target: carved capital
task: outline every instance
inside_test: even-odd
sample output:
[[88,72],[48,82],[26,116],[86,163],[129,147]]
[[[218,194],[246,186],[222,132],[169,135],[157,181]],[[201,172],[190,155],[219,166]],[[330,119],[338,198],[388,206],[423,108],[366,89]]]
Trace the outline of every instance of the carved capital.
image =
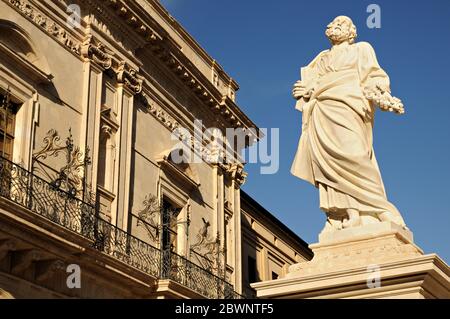
[[113,52],[108,49],[107,47],[100,42],[95,43],[91,35],[86,38],[81,47],[81,54],[84,58],[96,63],[106,70],[112,67],[113,60],[112,56]]
[[118,65],[116,70],[118,83],[122,83],[128,88],[135,94],[139,94],[142,90],[143,82],[143,77],[138,74],[138,71],[129,66],[125,61],[121,61]]
[[101,130],[101,135],[104,137],[108,139],[112,137],[115,131],[111,126],[105,123],[102,123]]
[[225,216],[225,225],[228,225],[230,223],[232,216],[232,214],[230,214],[226,213]]
[[248,173],[244,171],[244,167],[242,163],[228,163],[224,164],[221,164],[222,169],[224,172],[226,174],[233,180],[236,182],[236,187],[238,188],[242,186],[245,182],[248,175]]
[[141,93],[143,85],[144,78],[138,74],[138,71],[132,67],[125,61],[118,61],[118,59],[114,57],[114,51],[109,49],[101,42],[93,39],[92,35],[89,35],[83,43],[81,50],[81,56],[86,59],[91,61],[97,64],[105,70],[111,69],[116,73],[117,81],[123,84],[135,94]]

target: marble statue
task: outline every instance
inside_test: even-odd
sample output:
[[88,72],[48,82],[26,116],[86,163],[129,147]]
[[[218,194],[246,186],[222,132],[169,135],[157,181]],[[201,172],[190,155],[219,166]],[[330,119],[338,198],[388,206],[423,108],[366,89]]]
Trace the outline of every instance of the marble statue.
[[379,66],[374,50],[368,42],[356,42],[356,28],[351,19],[345,16],[338,16],[327,26],[326,35],[331,43],[331,49],[323,51],[307,66],[301,69],[301,81],[294,83],[293,96],[297,100],[296,109],[302,112],[302,132],[297,152],[291,170],[292,174],[309,182],[319,189],[320,199],[320,208],[327,214],[327,221],[323,232],[332,231],[381,222],[392,222],[406,229],[405,223],[400,213],[394,205],[388,201],[373,148],[373,130],[375,107],[399,114],[405,113],[401,100],[391,95],[389,78],[385,71]]

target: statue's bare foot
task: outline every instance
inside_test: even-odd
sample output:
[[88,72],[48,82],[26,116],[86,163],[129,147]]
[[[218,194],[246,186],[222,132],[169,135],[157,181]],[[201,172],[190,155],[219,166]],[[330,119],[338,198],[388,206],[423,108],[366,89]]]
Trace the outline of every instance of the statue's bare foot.
[[358,211],[354,209],[348,209],[347,211],[348,215],[348,219],[345,219],[342,224],[343,229],[344,228],[347,228],[356,227],[361,225],[361,219],[360,215]]
[[361,219],[362,218],[359,217],[355,218],[345,219],[342,224],[342,226],[344,229],[349,228],[356,227],[361,225]]
[[391,222],[396,224],[402,227],[406,230],[409,230],[405,223],[404,222],[401,218],[399,218],[392,213],[388,211],[387,211],[378,215],[378,218],[383,222]]

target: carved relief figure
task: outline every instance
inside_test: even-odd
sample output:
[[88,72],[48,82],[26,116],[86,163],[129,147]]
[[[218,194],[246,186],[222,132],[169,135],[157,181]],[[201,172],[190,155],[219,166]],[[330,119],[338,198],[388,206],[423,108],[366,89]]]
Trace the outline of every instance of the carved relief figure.
[[297,102],[296,109],[302,112],[302,132],[297,152],[291,170],[292,174],[309,182],[319,189],[320,199],[320,207],[328,216],[324,231],[333,231],[381,221],[389,221],[406,228],[405,223],[400,213],[394,205],[388,201],[374,151],[372,131],[374,122],[375,107],[399,114],[405,113],[401,100],[390,95],[390,83],[388,75],[379,65],[373,47],[367,42],[354,43],[357,35],[356,28],[349,17],[338,16],[327,26],[326,34],[332,45],[331,49],[323,51],[307,66],[301,69],[301,80],[294,85],[293,95]]

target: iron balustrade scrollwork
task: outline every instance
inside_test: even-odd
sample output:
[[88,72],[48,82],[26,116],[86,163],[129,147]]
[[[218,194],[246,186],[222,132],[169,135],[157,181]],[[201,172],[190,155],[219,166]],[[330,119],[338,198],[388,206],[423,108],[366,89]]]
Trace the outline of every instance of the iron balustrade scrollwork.
[[161,230],[159,226],[146,221],[138,216],[134,214],[130,213],[129,216],[129,222],[132,228],[133,233],[133,229],[137,234],[140,234],[136,236],[140,238],[144,241],[149,243],[149,244],[157,246],[159,242],[159,238]]
[[130,266],[156,278],[170,279],[194,291],[207,298],[224,299],[240,299],[244,297],[234,291],[233,286],[229,283],[185,258],[171,251],[159,249],[102,219],[98,214],[94,205],[83,201],[75,197],[70,193],[61,189],[26,170],[20,166],[0,156],[0,196],[9,200],[51,221],[92,241],[92,247]]
[[87,215],[93,215],[95,212],[95,208],[74,197],[67,192],[58,188],[39,177],[32,174],[23,168],[0,156],[0,195],[52,221],[57,224],[75,232],[81,234],[85,226],[82,223]]
[[156,248],[109,223],[98,216],[94,205],[85,202],[75,197],[70,193],[58,188],[52,183],[46,181],[4,158],[0,157],[0,195],[32,211],[37,214],[86,238],[92,240],[93,247],[131,266],[155,277],[159,277],[160,251]]
[[184,286],[189,288],[210,299],[241,299],[244,297],[234,291],[234,286],[217,276],[189,260],[169,250],[163,250],[162,253],[161,277],[164,279],[170,279]]
[[159,278],[160,272],[160,250],[153,246],[124,231],[99,217],[92,218],[92,227],[89,227],[90,231],[87,237],[93,241],[93,247],[115,258],[116,259],[145,273],[153,276]]

